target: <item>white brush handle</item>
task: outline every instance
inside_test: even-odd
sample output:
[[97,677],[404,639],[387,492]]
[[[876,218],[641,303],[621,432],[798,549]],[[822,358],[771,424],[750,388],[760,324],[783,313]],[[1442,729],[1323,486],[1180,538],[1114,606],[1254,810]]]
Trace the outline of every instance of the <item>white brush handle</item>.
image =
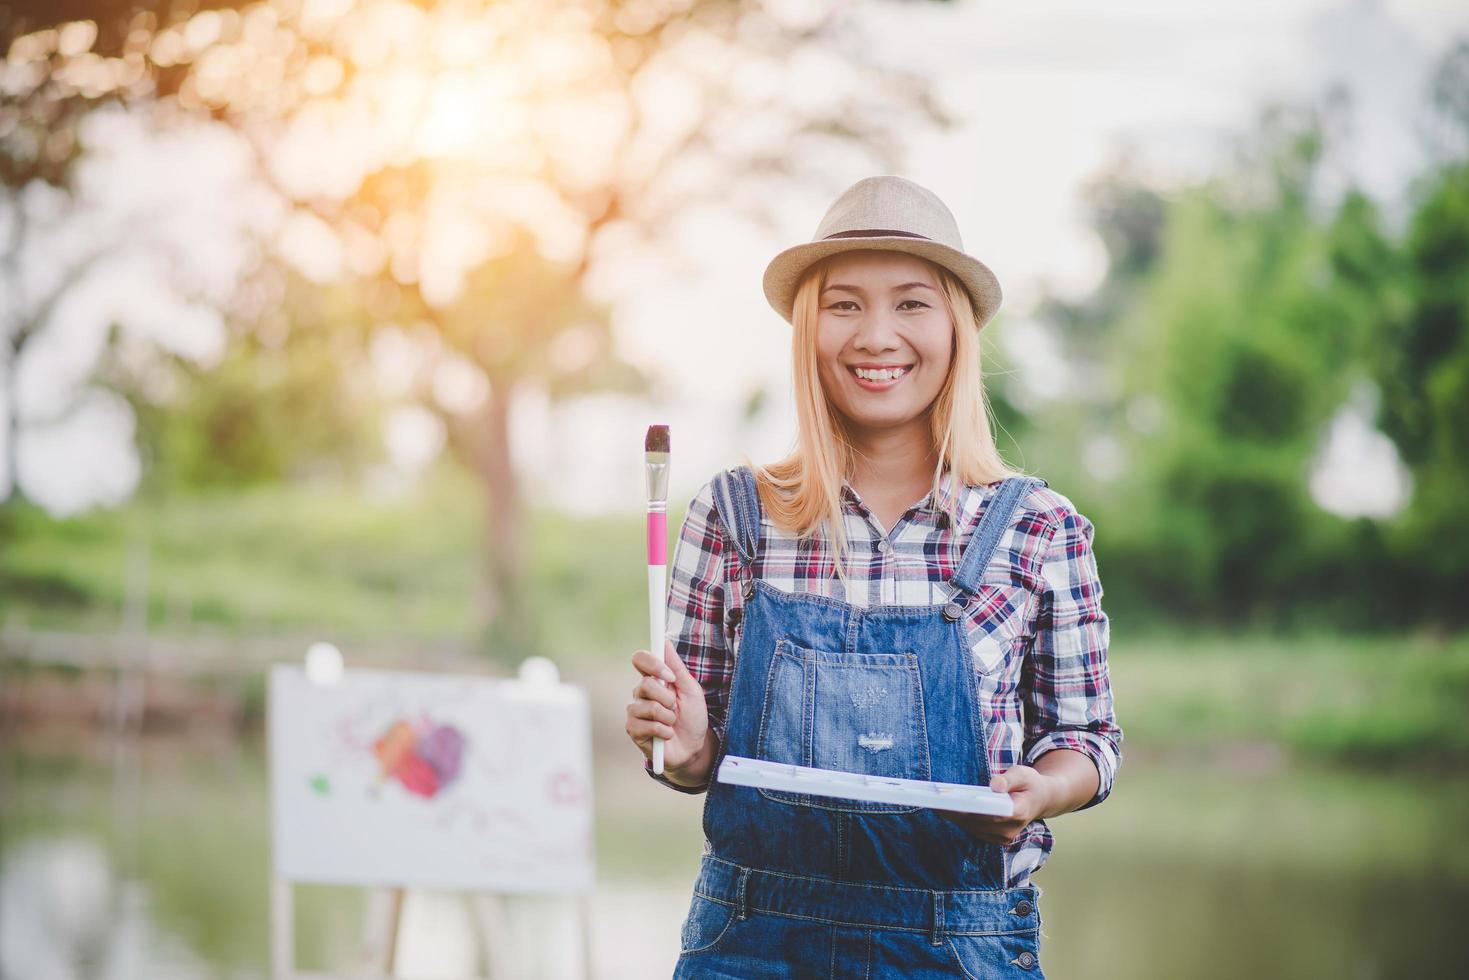
[[[666,566],[649,564],[648,569],[650,638],[649,651],[654,657],[665,661],[666,595]],[[665,739],[654,737],[652,745],[652,771],[659,776],[664,773],[664,759]]]

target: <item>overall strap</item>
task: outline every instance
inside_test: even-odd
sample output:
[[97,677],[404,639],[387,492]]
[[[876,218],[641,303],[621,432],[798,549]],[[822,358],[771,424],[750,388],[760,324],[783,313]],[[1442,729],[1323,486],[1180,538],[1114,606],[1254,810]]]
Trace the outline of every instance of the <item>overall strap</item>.
[[751,566],[756,556],[759,539],[761,516],[755,477],[750,467],[743,465],[734,469],[722,471],[715,476],[712,483],[716,508],[747,569]]
[[986,505],[979,524],[966,547],[959,567],[950,582],[957,591],[974,592],[1020,502],[1034,486],[1048,486],[1045,480],[1034,477],[1013,476],[1004,480]]

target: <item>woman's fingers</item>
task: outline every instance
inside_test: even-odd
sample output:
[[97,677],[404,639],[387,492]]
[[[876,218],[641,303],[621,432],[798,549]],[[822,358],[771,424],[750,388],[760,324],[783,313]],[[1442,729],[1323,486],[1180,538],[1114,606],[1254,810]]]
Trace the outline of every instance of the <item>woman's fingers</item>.
[[672,769],[684,764],[703,742],[707,726],[704,690],[679,657],[672,641],[666,640],[662,660],[643,650],[636,651],[630,660],[641,675],[632,690],[633,699],[627,706],[626,732],[646,757],[652,755],[652,742],[655,738],[667,741],[664,759],[665,767]]
[[672,684],[676,679],[674,672],[670,670],[666,662],[662,662],[645,650],[637,650],[632,658],[632,664],[642,675],[659,678]]
[[674,737],[673,729],[668,725],[640,718],[629,720],[626,730],[636,743],[647,749],[651,741],[654,737],[670,740]]
[[677,702],[677,697],[673,689],[669,688],[660,681],[650,677],[643,677],[632,689],[632,698],[655,701],[671,709],[675,707]]
[[653,750],[652,745],[654,738],[668,739],[667,733],[655,729],[633,731],[629,729],[629,734],[636,748],[641,752],[645,759],[651,758]]
[[1015,841],[1024,828],[1025,824],[1006,818],[956,811],[939,810],[940,814],[962,828],[972,837],[992,844],[1009,845]]
[[628,712],[631,717],[653,720],[671,726],[676,722],[676,714],[671,708],[657,702],[636,697],[628,706]]
[[651,756],[651,744],[654,737],[670,740],[674,737],[674,731],[670,725],[649,717],[649,714],[666,709],[647,701],[635,701],[628,704],[627,709],[628,719],[625,727],[629,736],[645,755]]

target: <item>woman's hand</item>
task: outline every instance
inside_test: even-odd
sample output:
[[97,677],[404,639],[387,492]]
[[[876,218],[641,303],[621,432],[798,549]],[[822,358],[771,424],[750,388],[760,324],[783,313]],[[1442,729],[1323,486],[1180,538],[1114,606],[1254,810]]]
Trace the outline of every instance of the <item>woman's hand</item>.
[[1019,764],[992,778],[989,788],[1001,792],[1008,792],[1013,806],[1013,816],[1003,817],[954,811],[938,811],[944,816],[957,824],[973,837],[994,844],[1007,845],[1015,841],[1023,830],[1034,820],[1054,815],[1055,780],[1029,766]]
[[652,757],[652,740],[656,737],[667,740],[664,749],[665,774],[674,781],[686,785],[703,785],[713,764],[708,735],[708,718],[703,689],[677,654],[671,641],[666,641],[664,661],[660,661],[645,650],[636,650],[631,662],[642,676],[632,691],[633,699],[627,706],[626,732],[647,758]]

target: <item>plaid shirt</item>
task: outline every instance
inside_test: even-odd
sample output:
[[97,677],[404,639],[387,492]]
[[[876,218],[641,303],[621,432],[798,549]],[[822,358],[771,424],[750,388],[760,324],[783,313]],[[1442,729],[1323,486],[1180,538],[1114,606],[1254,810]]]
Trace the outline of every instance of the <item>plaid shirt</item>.
[[[980,581],[977,600],[966,607],[966,623],[984,721],[990,770],[997,773],[1061,747],[1082,752],[1097,765],[1100,790],[1083,808],[1097,804],[1109,794],[1121,757],[1122,732],[1115,721],[1107,667],[1109,621],[1100,604],[1102,589],[1092,548],[1093,526],[1066,497],[1045,486],[1035,486],[1021,502]],[[837,598],[855,605],[944,603],[950,596],[949,582],[987,502],[1000,484],[963,486],[958,502],[959,528],[951,530],[945,510],[953,500],[948,481],[904,512],[888,535],[850,484],[843,488],[849,591],[835,575],[829,550],[821,538],[800,540],[763,517],[755,574],[779,590]],[[747,575],[714,507],[712,480],[691,501],[674,554],[669,602],[668,637],[705,692],[711,728],[722,742],[739,633],[726,612],[744,604],[739,584]],[[1050,852],[1054,839],[1044,821],[1036,820],[1005,850],[1008,886],[1025,885]],[[992,631],[983,627],[987,618],[1008,613],[1007,619]],[[703,788],[686,789],[661,778],[665,785],[687,792],[701,792]]]

